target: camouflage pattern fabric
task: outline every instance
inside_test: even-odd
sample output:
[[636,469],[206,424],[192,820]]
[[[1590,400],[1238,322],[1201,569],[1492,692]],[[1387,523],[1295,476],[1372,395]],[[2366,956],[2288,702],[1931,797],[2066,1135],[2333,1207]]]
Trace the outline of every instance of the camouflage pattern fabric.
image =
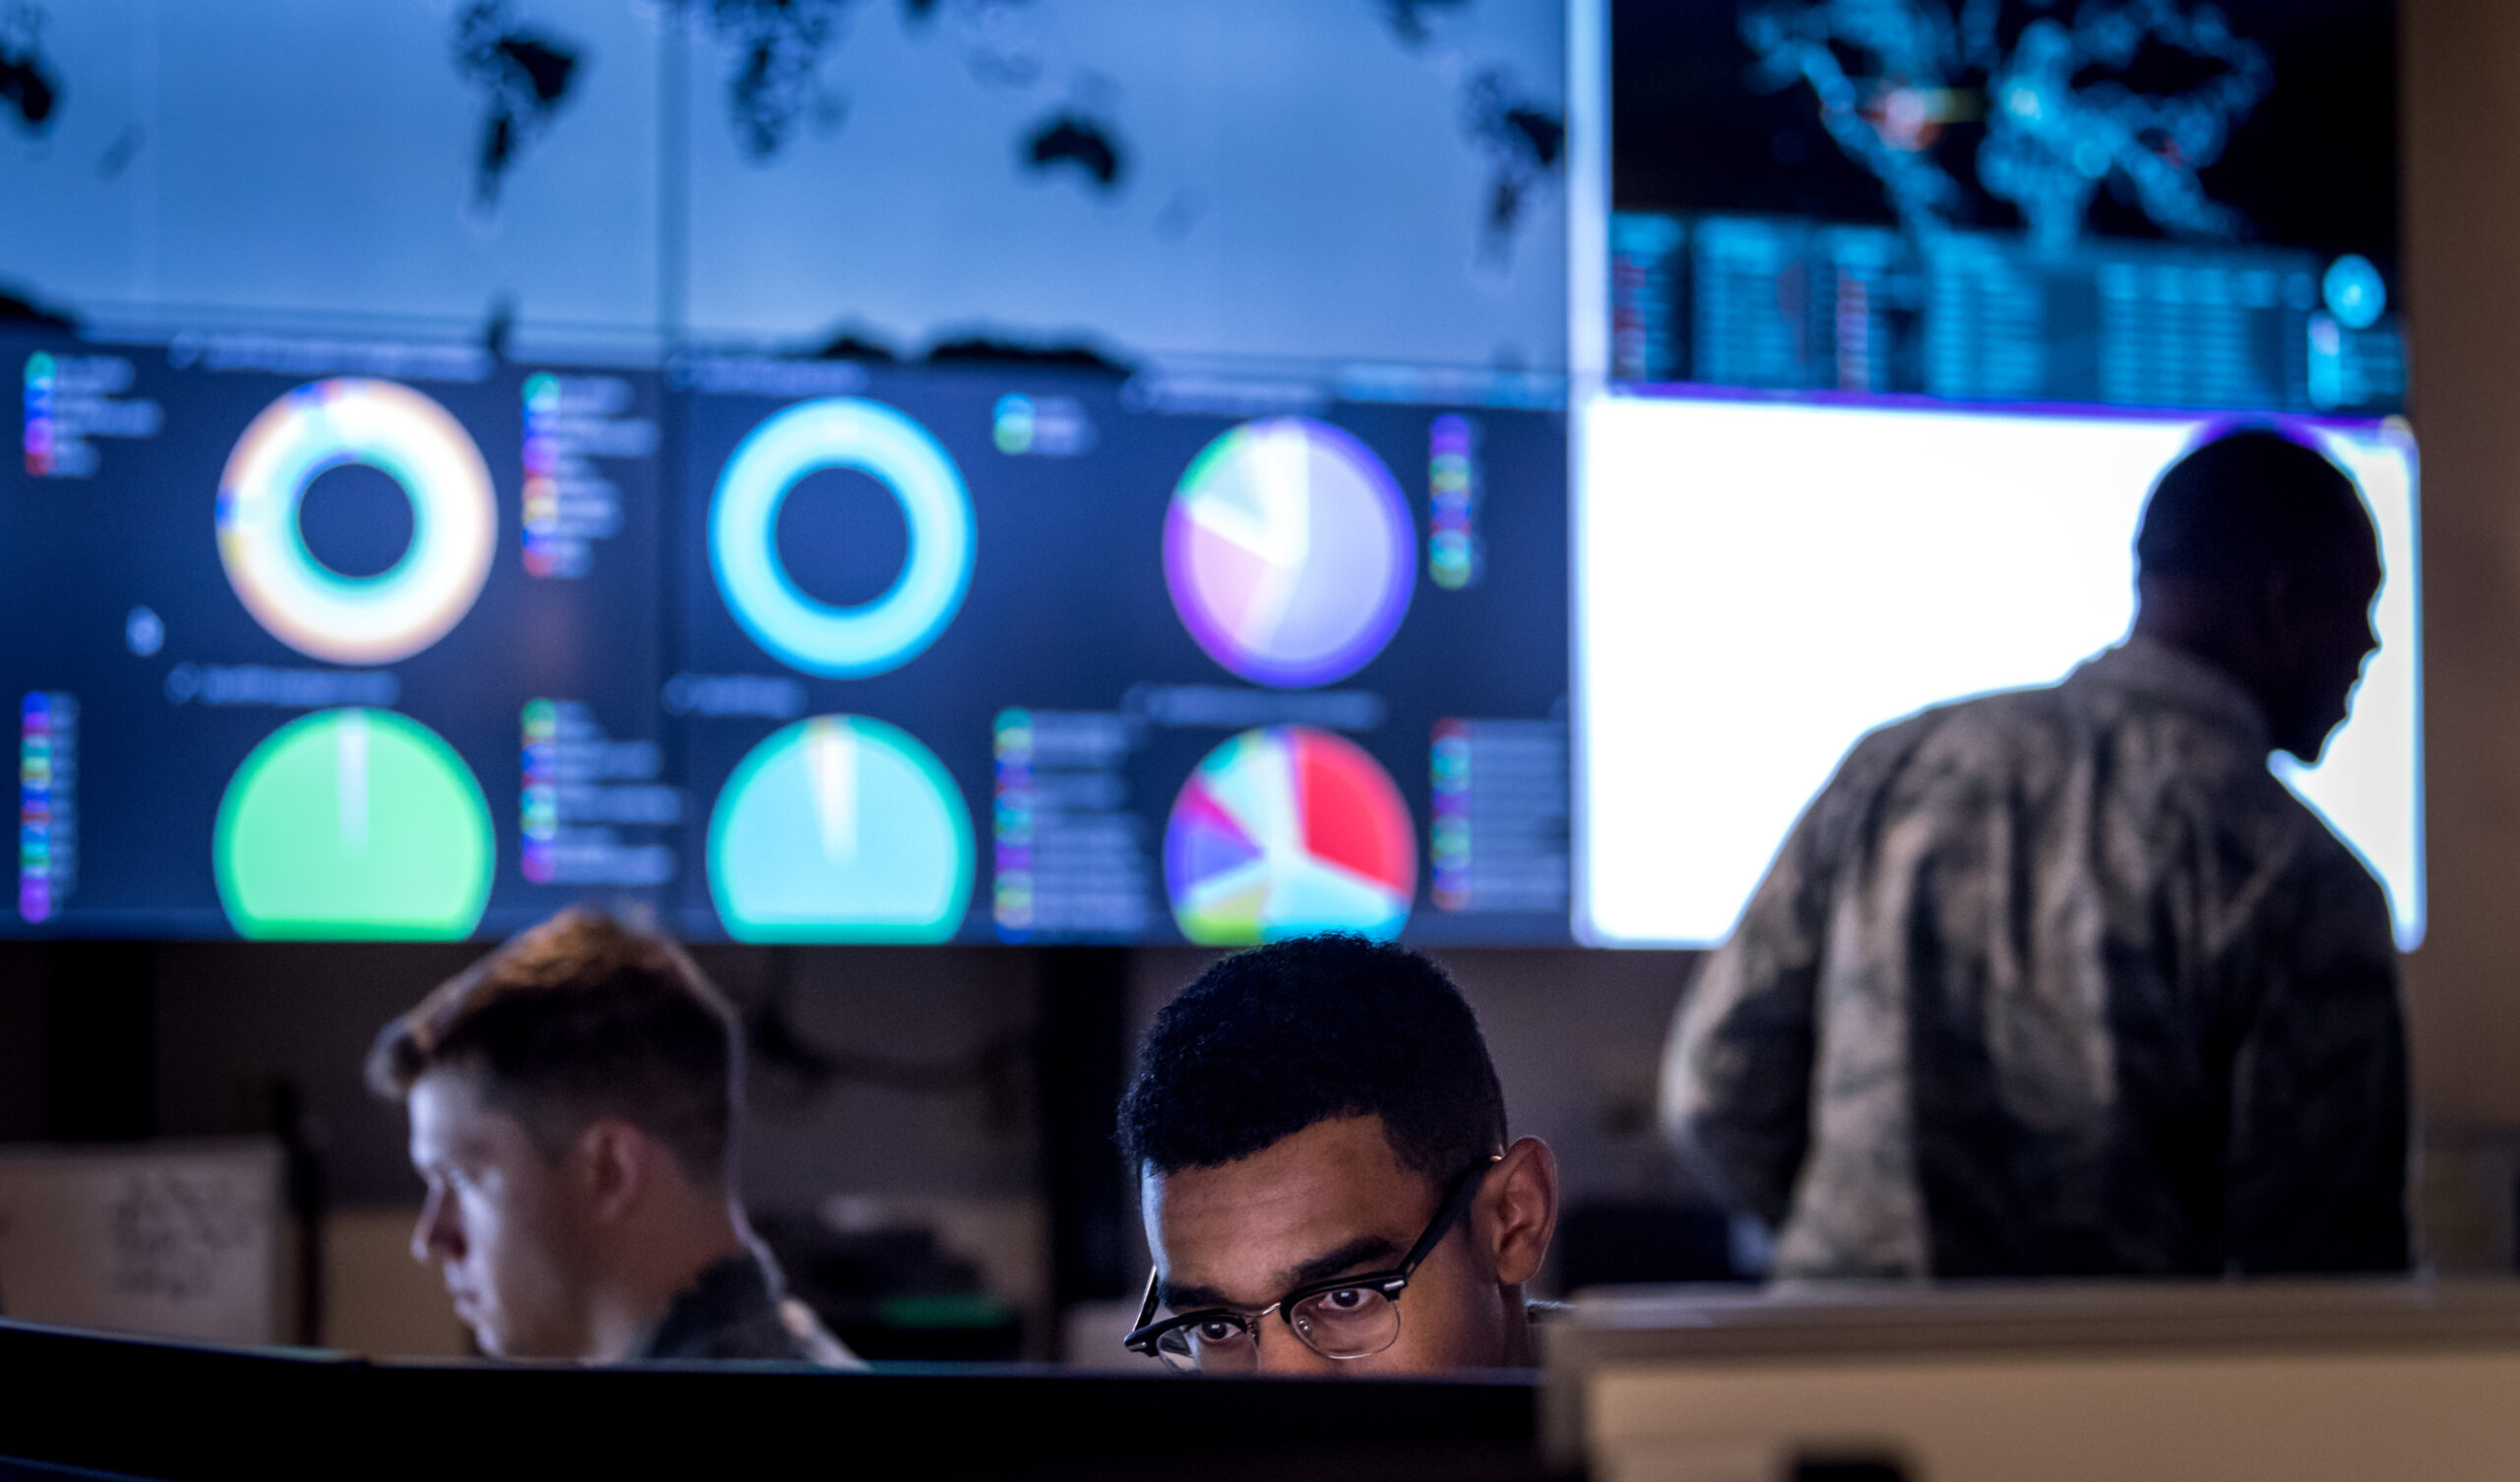
[[2383,891],[2356,855],[2269,771],[2265,719],[2251,697],[2215,668],[2134,639],[2082,664],[2060,686],[1981,697],[1924,711],[1862,738],[1796,827],[1726,947],[1707,959],[1673,1026],[1665,1073],[1665,1126],[1719,1190],[1776,1231],[1773,1273],[1782,1278],[1922,1278],[2384,1270],[2406,1266],[2407,1071],[2396,954]]
[[757,1249],[723,1260],[702,1271],[674,1300],[632,1362],[783,1361],[860,1371],[868,1367],[826,1328],[805,1303],[785,1295],[783,1277],[768,1251]]

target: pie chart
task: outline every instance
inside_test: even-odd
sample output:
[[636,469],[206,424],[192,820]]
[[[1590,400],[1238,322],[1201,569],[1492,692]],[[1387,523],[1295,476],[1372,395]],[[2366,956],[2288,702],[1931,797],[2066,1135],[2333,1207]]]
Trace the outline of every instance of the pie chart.
[[454,749],[428,728],[395,711],[346,708],[310,714],[286,724],[257,746],[235,772],[221,801],[215,827],[214,871],[222,905],[238,934],[251,939],[462,939],[478,925],[491,889],[495,854],[490,815],[479,785]]
[[1189,465],[1169,505],[1165,531],[1165,573],[1174,606],[1190,635],[1211,657],[1244,679],[1280,688],[1335,683],[1363,666],[1386,647],[1407,609],[1415,582],[1415,525],[1400,488],[1381,461],[1358,440],[1337,427],[1309,418],[1279,417],[1242,424],[1213,441]]
[[950,939],[965,916],[974,875],[973,829],[959,790],[935,756],[908,732],[862,715],[827,714],[796,722],[771,735],[741,760],[720,795],[708,831],[709,881],[719,915],[730,937],[747,942],[940,942]]
[[1386,939],[1397,936],[1412,909],[1417,876],[1414,826],[1406,805],[1387,772],[1356,745],[1330,733],[1302,726],[1275,726],[1242,732],[1201,762],[1173,805],[1165,838],[1165,879],[1176,920],[1185,936],[1202,945],[1236,946],[1336,929]]

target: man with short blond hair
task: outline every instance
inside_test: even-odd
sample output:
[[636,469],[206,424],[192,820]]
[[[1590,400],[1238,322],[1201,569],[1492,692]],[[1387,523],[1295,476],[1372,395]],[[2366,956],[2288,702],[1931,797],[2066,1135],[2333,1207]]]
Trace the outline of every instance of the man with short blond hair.
[[413,1259],[440,1266],[458,1314],[491,1356],[600,1362],[763,1359],[853,1366],[857,1362],[783,1290],[778,1270],[751,1235],[730,1184],[741,1069],[734,1014],[675,945],[598,913],[571,909],[527,932],[439,988],[381,1032],[367,1064],[372,1087],[409,1108],[411,1160],[427,1191],[412,1242]]

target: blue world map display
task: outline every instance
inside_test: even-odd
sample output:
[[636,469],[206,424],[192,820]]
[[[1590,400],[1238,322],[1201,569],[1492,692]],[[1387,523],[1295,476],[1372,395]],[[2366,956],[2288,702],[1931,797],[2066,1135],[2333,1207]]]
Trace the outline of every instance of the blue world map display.
[[199,7],[168,0],[12,0],[0,9],[0,187],[14,226],[0,246],[0,290],[113,334],[247,328],[351,334],[473,325],[549,348],[704,341],[796,348],[850,337],[911,355],[943,339],[1088,345],[1106,355],[1363,359],[1552,369],[1563,367],[1564,14],[1558,0],[1292,0],[1266,6],[1193,0],[395,0],[309,16],[281,0]]
[[2397,264],[2393,7],[2371,0],[1710,0],[1670,4],[1614,6],[1613,375],[1622,380],[1992,403],[2061,403],[2369,415],[2402,407],[2404,344],[2389,299]]

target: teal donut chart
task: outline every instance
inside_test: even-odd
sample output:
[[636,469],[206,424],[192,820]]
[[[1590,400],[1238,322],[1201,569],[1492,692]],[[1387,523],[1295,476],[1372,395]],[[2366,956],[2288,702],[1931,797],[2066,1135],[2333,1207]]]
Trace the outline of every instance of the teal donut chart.
[[[731,455],[717,483],[708,527],[712,574],[731,615],[755,643],[793,668],[828,678],[860,678],[892,670],[925,649],[953,620],[968,590],[975,559],[974,518],[968,489],[951,456],[926,429],[892,407],[857,398],[826,398],[789,406],[756,427]],[[881,482],[902,508],[909,532],[909,558],[890,587],[870,602],[845,607],[821,602],[798,587],[778,553],[776,532],[779,510],[799,479],[828,468],[854,469]]]

